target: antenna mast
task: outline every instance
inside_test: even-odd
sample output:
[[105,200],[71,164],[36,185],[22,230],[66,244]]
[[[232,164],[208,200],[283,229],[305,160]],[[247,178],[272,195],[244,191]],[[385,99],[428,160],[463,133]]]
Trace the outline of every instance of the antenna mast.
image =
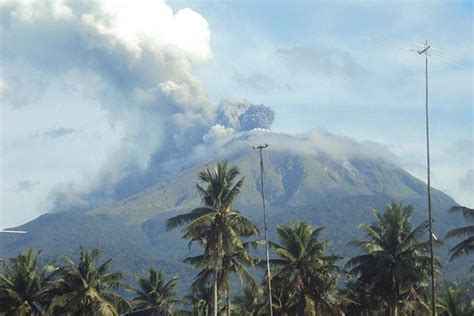
[[260,161],[261,181],[261,190],[262,202],[264,221],[264,233],[266,252],[267,277],[268,290],[269,310],[269,316],[273,316],[272,295],[271,277],[270,262],[269,254],[268,233],[268,223],[266,209],[265,201],[264,184],[264,176],[263,153],[263,149],[267,148],[268,144],[257,146],[252,146],[253,149],[259,150]]
[[427,167],[427,195],[429,224],[428,225],[430,240],[430,250],[431,272],[431,285],[432,289],[431,293],[432,307],[432,315],[436,316],[436,298],[435,277],[434,254],[434,241],[432,212],[431,195],[430,167],[430,150],[429,127],[429,121],[428,92],[428,52],[431,47],[426,40],[425,42],[424,48],[418,52],[419,55],[424,54],[425,56],[425,113],[426,139]]
[[428,57],[431,57],[455,66],[466,69],[466,67],[437,56],[431,55],[430,50],[439,51],[440,50],[431,46],[426,40],[424,44],[414,44],[422,48],[419,50],[408,49],[385,43],[365,37],[362,39],[368,40],[381,45],[409,52],[414,52],[420,55],[425,55],[425,116],[426,138],[427,168],[427,195],[428,217],[428,226],[430,242],[430,252],[431,274],[431,303],[432,315],[436,316],[436,299],[435,276],[434,249],[434,241],[435,237],[433,231],[433,227],[431,195],[430,164],[430,152],[429,129],[429,118],[428,95]]

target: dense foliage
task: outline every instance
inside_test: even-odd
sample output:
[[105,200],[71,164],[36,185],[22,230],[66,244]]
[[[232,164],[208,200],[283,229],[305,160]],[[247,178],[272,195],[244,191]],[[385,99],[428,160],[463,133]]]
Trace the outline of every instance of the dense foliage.
[[131,302],[133,308],[138,310],[152,308],[158,309],[162,312],[172,313],[172,308],[173,304],[181,302],[176,299],[176,287],[179,279],[176,277],[166,280],[162,271],[151,268],[146,276],[137,277],[137,281],[139,288],[132,290],[138,295],[134,297]]
[[43,306],[47,305],[46,290],[49,279],[49,272],[47,267],[40,269],[37,264],[37,254],[31,248],[27,253],[19,255],[3,263],[2,275],[0,277],[0,311],[9,315],[40,315],[44,310]]
[[313,229],[308,223],[297,221],[290,225],[277,226],[277,232],[280,243],[273,243],[273,250],[277,257],[270,260],[271,264],[276,267],[272,279],[282,296],[276,296],[274,300],[277,309],[289,314],[306,315],[320,314],[324,310],[326,314],[337,309],[336,290],[336,283],[339,269],[336,263],[340,257],[325,254],[326,242],[319,241],[319,236],[324,227]]
[[400,310],[407,312],[411,310],[417,311],[428,310],[425,294],[431,270],[428,243],[423,237],[427,238],[426,223],[422,223],[413,230],[410,219],[413,211],[411,207],[405,207],[401,204],[391,203],[383,213],[377,210],[373,210],[377,221],[371,225],[361,224],[361,228],[365,233],[367,238],[363,240],[356,240],[351,243],[359,248],[364,253],[349,260],[347,264],[351,272],[356,278],[355,282],[356,288],[365,288],[363,304],[359,302],[362,298],[357,297],[357,290],[354,301],[363,307],[367,306],[382,311],[387,310],[392,315],[398,315]]

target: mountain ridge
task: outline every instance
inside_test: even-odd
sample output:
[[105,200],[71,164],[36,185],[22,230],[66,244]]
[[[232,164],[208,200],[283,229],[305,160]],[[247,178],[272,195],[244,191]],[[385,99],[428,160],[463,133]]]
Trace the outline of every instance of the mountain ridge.
[[[373,156],[356,147],[362,145],[355,143],[349,143],[358,154],[336,156],[322,150],[308,146],[296,148],[292,145],[305,143],[297,137],[266,132],[251,132],[220,145],[222,153],[206,164],[201,161],[188,165],[176,176],[120,201],[84,212],[62,212],[44,215],[17,228],[29,231],[23,236],[0,236],[0,257],[10,256],[31,246],[42,249],[46,257],[51,258],[59,254],[70,254],[81,245],[89,248],[96,247],[104,250],[104,255],[114,258],[115,267],[133,275],[150,266],[162,266],[170,273],[179,274],[186,282],[192,280],[193,270],[181,262],[189,253],[186,241],[180,239],[180,230],[167,231],[164,226],[167,219],[179,213],[186,212],[200,205],[201,200],[195,188],[198,171],[205,166],[212,167],[216,161],[227,159],[234,165],[238,166],[245,181],[242,191],[234,206],[261,227],[260,169],[258,153],[251,149],[250,144],[269,142],[275,145],[264,151],[265,173],[265,187],[270,226],[270,237],[274,238],[275,225],[286,224],[297,219],[307,221],[316,226],[326,226],[325,237],[333,243],[331,250],[346,257],[354,254],[356,250],[347,246],[347,241],[360,237],[361,233],[357,227],[360,222],[372,222],[371,208],[383,209],[391,201],[414,205],[413,225],[417,225],[426,219],[426,185],[392,162],[381,156]],[[435,232],[441,236],[448,230],[462,222],[448,214],[447,209],[456,203],[451,197],[433,188],[432,193]]]

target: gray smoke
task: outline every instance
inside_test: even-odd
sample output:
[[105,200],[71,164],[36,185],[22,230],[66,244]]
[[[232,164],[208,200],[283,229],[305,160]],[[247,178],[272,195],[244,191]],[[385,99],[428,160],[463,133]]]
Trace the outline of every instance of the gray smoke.
[[266,129],[270,129],[275,117],[274,111],[268,106],[261,104],[254,104],[248,101],[236,102],[232,102],[228,100],[224,100],[217,106],[216,123],[228,127],[232,128],[237,131],[249,131],[257,128]]
[[273,110],[269,107],[262,104],[258,105],[251,104],[245,112],[245,113],[241,115],[239,119],[241,128],[243,131],[247,131],[258,128],[266,129],[270,129],[274,119],[275,115]]
[[[49,195],[50,210],[57,211],[90,209],[134,194],[177,173],[185,165],[192,163],[192,153],[207,151],[201,146],[212,146],[222,138],[222,130],[228,137],[235,132],[257,128],[270,128],[275,114],[269,107],[243,102],[224,101],[217,105],[211,104],[200,81],[193,76],[193,68],[211,60],[210,33],[207,22],[201,15],[189,9],[183,9],[175,12],[162,0],[137,0],[131,5],[127,2],[104,1],[100,2],[82,0],[72,1],[52,0],[33,2],[4,2],[0,4],[0,35],[2,42],[0,60],[4,66],[0,80],[0,91],[3,99],[10,107],[33,106],[50,83],[56,81],[67,81],[71,76],[90,99],[98,100],[107,115],[110,125],[120,127],[124,134],[119,147],[114,150],[95,176],[80,183],[61,183]],[[45,135],[66,135],[70,130],[45,131]],[[28,97],[32,90],[35,98]]]

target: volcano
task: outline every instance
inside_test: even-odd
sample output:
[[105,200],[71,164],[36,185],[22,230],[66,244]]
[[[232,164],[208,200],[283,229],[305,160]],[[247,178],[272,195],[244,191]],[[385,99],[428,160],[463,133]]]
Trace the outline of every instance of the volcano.
[[[215,146],[204,155],[193,154],[195,158],[184,164],[175,176],[160,182],[139,193],[116,202],[86,211],[49,213],[16,228],[29,232],[23,235],[0,235],[0,257],[10,257],[30,247],[41,249],[43,261],[52,260],[57,256],[65,254],[75,257],[80,247],[99,248],[106,257],[113,257],[113,267],[132,276],[152,266],[162,268],[169,274],[177,274],[187,283],[193,278],[194,270],[181,262],[185,257],[199,250],[197,246],[189,250],[187,240],[180,240],[180,230],[166,231],[165,223],[168,218],[200,206],[201,200],[195,188],[198,171],[205,166],[211,167],[218,161],[227,160],[238,167],[245,180],[244,187],[234,206],[262,228],[259,155],[250,145],[265,143],[271,145],[264,151],[265,187],[269,217],[270,238],[274,237],[275,226],[298,220],[309,221],[313,226],[326,226],[324,237],[331,242],[330,250],[346,258],[352,256],[356,250],[347,245],[347,241],[361,237],[358,223],[370,223],[373,219],[371,208],[383,209],[391,200],[414,206],[413,226],[427,219],[426,200],[426,184],[408,173],[394,162],[392,154],[374,144],[357,142],[348,138],[321,132],[300,136],[278,134],[262,130],[247,131]],[[434,231],[442,237],[447,230],[460,225],[457,218],[450,215],[447,210],[457,202],[439,190],[432,189]]]

